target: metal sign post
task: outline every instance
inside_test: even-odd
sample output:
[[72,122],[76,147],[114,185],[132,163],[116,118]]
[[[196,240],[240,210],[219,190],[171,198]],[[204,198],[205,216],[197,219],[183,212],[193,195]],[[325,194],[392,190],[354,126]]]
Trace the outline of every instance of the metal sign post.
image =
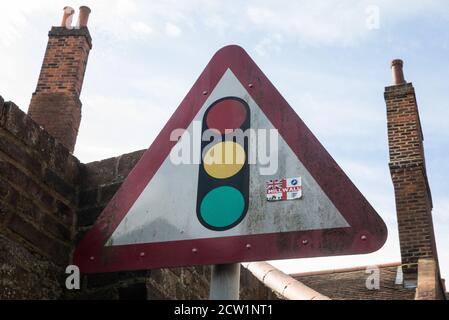
[[240,264],[228,264],[224,265],[213,265],[211,272],[210,295],[210,300],[239,300],[240,282]]

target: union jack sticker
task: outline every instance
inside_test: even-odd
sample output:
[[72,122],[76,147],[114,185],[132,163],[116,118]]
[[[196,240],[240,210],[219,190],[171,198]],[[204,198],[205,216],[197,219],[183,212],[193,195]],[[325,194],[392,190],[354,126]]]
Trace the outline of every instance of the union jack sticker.
[[279,201],[283,201],[294,200],[302,198],[302,180],[299,176],[298,178],[286,178],[278,180],[271,180],[266,182],[266,196],[268,201],[272,202]]

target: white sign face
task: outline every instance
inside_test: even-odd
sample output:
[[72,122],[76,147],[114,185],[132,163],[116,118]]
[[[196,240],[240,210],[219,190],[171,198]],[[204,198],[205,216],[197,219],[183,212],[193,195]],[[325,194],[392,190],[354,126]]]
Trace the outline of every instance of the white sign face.
[[[108,241],[107,245],[112,246],[198,239],[204,239],[273,233],[350,227],[347,222],[282,137],[279,137],[279,165],[277,171],[269,175],[261,175],[262,164],[258,163],[250,165],[249,200],[249,207],[247,216],[239,225],[230,230],[218,232],[205,228],[196,217],[198,174],[199,165],[175,165],[168,157],[139,197]],[[272,124],[232,72],[228,69],[194,120],[202,120],[208,107],[215,101],[228,96],[234,96],[246,101],[250,108],[253,129],[275,129]],[[296,179],[299,185],[307,191],[307,196],[300,201],[267,201],[266,192],[266,182],[280,177],[302,177]],[[302,192],[292,192],[299,189],[293,186],[294,179],[289,179],[289,184],[292,188],[288,196],[293,199],[301,196]],[[180,141],[182,145],[184,139],[194,136],[194,123],[188,129]],[[173,193],[173,179],[183,187]]]
[[299,177],[295,178],[291,178],[276,180],[271,180],[266,182],[266,196],[268,201],[281,201],[294,200],[301,199],[303,194],[302,185],[302,179]]

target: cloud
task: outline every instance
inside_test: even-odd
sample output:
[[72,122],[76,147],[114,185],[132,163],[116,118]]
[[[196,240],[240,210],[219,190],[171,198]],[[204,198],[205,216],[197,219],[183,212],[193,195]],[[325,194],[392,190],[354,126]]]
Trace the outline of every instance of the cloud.
[[134,14],[138,12],[138,7],[135,1],[131,0],[116,0],[115,3],[116,9],[118,14],[122,16],[129,16]]
[[[250,1],[246,10],[247,17],[254,28],[273,33],[282,34],[285,38],[305,46],[331,45],[336,46],[346,46],[353,45],[368,38],[377,28],[373,28],[372,22],[378,20],[381,25],[383,20],[387,20],[396,24],[415,15],[430,12],[437,14],[446,7],[443,1],[420,2],[416,0],[408,1],[389,1],[383,0],[365,1],[336,1],[320,2],[312,0],[298,1],[271,1],[262,0],[258,1]],[[373,18],[373,14],[379,13],[379,17]],[[404,5],[408,6],[406,11]]]
[[261,56],[267,56],[272,53],[279,53],[281,50],[282,39],[282,35],[280,34],[275,34],[275,35],[268,37],[264,38],[256,45],[255,49],[256,53],[260,55]]
[[11,47],[21,40],[28,28],[30,28],[34,19],[33,15],[43,13],[56,3],[54,0],[45,2],[17,0],[18,1],[0,1],[0,11],[2,14],[0,21],[0,46]]
[[[3,45],[5,47],[11,47],[22,35],[20,31],[25,27],[26,23],[26,19],[22,12],[18,11],[13,12],[9,19],[8,23],[0,23],[0,45]],[[1,8],[2,4],[0,4],[0,12],[6,12],[4,8]]]
[[434,208],[432,214],[436,238],[438,255],[442,275],[447,279],[449,276],[449,251],[447,245],[449,242],[449,198],[445,197],[441,197],[443,198],[434,199]]
[[[373,34],[367,26],[369,15],[366,8],[379,7],[382,21],[394,17],[395,23],[421,12],[430,11],[437,15],[444,7],[444,2],[436,0],[424,3],[416,0],[406,1],[367,0],[359,1],[320,2],[309,0],[299,2],[284,0],[274,2],[265,0],[251,1],[236,1],[231,4],[220,1],[193,0],[181,2],[172,0],[164,1],[118,0],[75,0],[70,4],[75,8],[81,5],[89,5],[93,10],[93,18],[89,24],[101,33],[115,39],[134,39],[133,33],[137,33],[140,37],[155,34],[177,37],[187,29],[206,28],[222,36],[235,32],[248,35],[255,35],[257,40],[256,51],[264,56],[271,51],[276,52],[280,50],[279,37],[286,41],[298,43],[304,46],[331,45],[348,46],[366,38]],[[10,45],[23,34],[24,27],[33,13],[55,12],[58,8],[62,9],[61,2],[56,0],[33,2],[18,0],[13,2],[1,1],[0,12],[9,12],[0,19],[0,42]],[[408,10],[404,10],[404,2]]]
[[167,22],[165,26],[165,32],[168,36],[173,37],[177,37],[181,35],[182,31],[178,26],[170,22]]
[[212,29],[216,31],[221,35],[225,34],[225,33],[229,28],[230,26],[227,20],[221,15],[213,13],[212,13],[204,19],[204,23],[205,25],[208,29]]
[[274,31],[303,44],[315,45],[320,44],[331,45],[329,44],[347,45],[367,35],[365,21],[366,18],[363,4],[359,2],[328,2],[324,5],[315,1],[290,2],[284,2],[272,4],[263,1],[255,5],[249,5],[247,12],[249,18],[256,28]]
[[139,22],[133,22],[131,25],[131,30],[132,30],[134,34],[139,35],[145,36],[149,35],[153,33],[153,29],[147,24],[141,21],[137,21]]
[[83,120],[81,124],[76,151],[76,156],[85,163],[116,156],[122,154],[148,148],[170,116],[170,112],[161,106],[143,100],[130,97],[124,97],[118,94],[111,93],[109,96],[99,95],[91,95],[84,98],[83,103]]

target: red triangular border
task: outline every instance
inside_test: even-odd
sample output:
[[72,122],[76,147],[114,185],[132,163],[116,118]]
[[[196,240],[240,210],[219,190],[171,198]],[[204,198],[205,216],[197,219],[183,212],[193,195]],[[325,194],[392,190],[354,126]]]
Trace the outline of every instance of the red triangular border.
[[[387,237],[387,228],[377,213],[268,79],[244,50],[237,46],[227,46],[216,53],[193,87],[157,138],[127,178],[92,228],[80,242],[74,254],[74,262],[84,273],[97,273],[151,269],[155,268],[215,264],[311,257],[358,254],[374,252],[382,247]],[[123,219],[129,210],[168,156],[175,143],[170,141],[170,134],[175,129],[188,127],[208,97],[207,93],[211,93],[229,67],[249,93],[303,164],[344,217],[351,227],[345,228],[220,238],[108,247],[103,246]]]

